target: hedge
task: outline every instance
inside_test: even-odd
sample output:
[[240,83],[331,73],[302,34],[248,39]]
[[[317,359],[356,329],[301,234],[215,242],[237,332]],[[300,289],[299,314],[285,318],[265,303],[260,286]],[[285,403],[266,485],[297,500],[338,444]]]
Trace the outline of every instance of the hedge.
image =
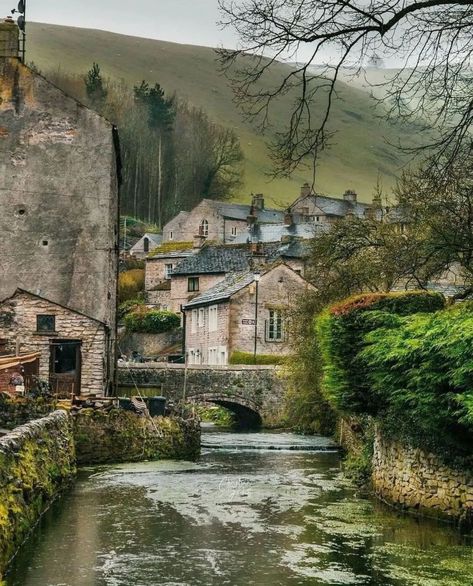
[[229,363],[233,365],[279,365],[284,363],[287,358],[286,356],[278,355],[257,354],[255,362],[253,353],[244,352],[240,351],[235,351],[230,355]]
[[144,307],[138,307],[133,311],[129,313],[125,316],[124,321],[127,331],[139,333],[149,333],[156,334],[170,331],[180,326],[180,317],[176,314],[169,311],[165,311],[151,310],[143,306]]
[[[319,342],[323,352],[324,372],[323,391],[337,410],[347,414],[366,414],[374,416],[386,434],[406,440],[412,444],[434,452],[447,459],[459,458],[462,464],[472,465],[471,448],[473,444],[473,304],[463,304],[435,311],[436,302],[426,296],[422,304],[419,297],[399,304],[399,297],[394,304],[385,299],[371,303],[359,298],[331,307],[316,320]],[[413,308],[423,308],[422,312],[406,313]]]
[[323,393],[337,410],[350,414],[369,414],[374,415],[386,405],[385,397],[371,389],[359,358],[359,353],[364,347],[366,334],[382,326],[396,325],[396,318],[420,312],[429,313],[445,308],[445,299],[441,294],[419,291],[413,292],[357,295],[328,308],[316,319],[316,330],[323,361]]

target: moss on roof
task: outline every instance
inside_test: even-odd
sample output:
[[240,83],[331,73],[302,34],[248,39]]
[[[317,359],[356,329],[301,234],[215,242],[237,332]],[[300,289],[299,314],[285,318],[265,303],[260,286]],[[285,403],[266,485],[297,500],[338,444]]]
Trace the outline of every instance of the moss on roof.
[[163,254],[180,251],[188,250],[193,248],[193,242],[177,241],[173,241],[167,242],[161,244],[155,248],[149,253],[148,258],[152,257],[159,254]]

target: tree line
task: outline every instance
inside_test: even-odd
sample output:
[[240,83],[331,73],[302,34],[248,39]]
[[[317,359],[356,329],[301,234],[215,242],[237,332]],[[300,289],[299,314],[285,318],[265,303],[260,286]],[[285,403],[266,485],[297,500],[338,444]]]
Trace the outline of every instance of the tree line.
[[132,88],[124,82],[104,78],[99,65],[95,63],[85,75],[73,75],[59,71],[48,73],[48,78],[68,93],[106,117],[119,128],[122,164],[121,213],[156,224],[159,228],[181,210],[189,210],[203,198],[216,199],[227,199],[241,184],[243,155],[238,137],[234,130],[222,126],[211,120],[203,110],[195,107],[175,94],[167,94],[160,84],[143,81]]

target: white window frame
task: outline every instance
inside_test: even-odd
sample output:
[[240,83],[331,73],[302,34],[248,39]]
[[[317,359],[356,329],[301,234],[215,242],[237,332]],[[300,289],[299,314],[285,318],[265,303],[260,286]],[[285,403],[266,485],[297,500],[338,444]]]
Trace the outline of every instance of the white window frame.
[[266,321],[266,341],[271,342],[282,342],[284,339],[284,318],[283,313],[279,310],[269,310],[269,317]]
[[191,313],[191,333],[197,333],[198,321],[198,311],[197,309],[193,309]]
[[173,231],[170,231],[169,234],[169,240],[173,240]]
[[187,354],[188,360],[188,364],[194,364],[195,356],[195,352],[193,348],[189,348]]
[[218,350],[218,354],[217,363],[219,365],[226,365],[228,361],[228,357],[227,348],[226,346],[220,346]]
[[172,272],[174,267],[173,264],[169,263],[166,263],[164,266],[164,278],[168,281],[171,277]]
[[198,328],[201,328],[205,326],[205,308],[199,308],[198,311],[198,317],[197,324]]
[[208,312],[208,331],[211,332],[216,332],[218,329],[218,305],[214,305],[209,307]]
[[199,235],[206,237],[208,236],[209,232],[209,223],[207,219],[202,219],[201,223],[200,224]]

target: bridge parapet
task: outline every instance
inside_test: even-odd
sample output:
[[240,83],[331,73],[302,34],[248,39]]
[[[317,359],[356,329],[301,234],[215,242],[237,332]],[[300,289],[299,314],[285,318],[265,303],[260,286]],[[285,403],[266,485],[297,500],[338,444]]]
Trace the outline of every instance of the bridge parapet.
[[184,399],[218,402],[227,402],[229,408],[233,405],[252,409],[259,414],[265,424],[275,423],[282,414],[285,386],[283,372],[280,367],[264,365],[233,365],[212,367],[200,365],[185,366],[180,364],[156,363],[145,363],[141,364],[129,363],[118,368],[118,386],[159,387],[163,396],[175,402]]

